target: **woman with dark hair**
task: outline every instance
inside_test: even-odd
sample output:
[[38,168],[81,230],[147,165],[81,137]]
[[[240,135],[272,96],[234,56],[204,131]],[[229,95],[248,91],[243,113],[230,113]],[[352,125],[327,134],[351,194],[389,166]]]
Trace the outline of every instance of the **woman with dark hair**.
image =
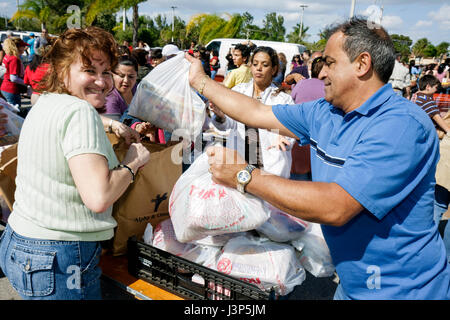
[[100,28],[90,27],[86,29],[69,29],[58,38],[46,56],[46,61],[50,64],[49,71],[41,83],[44,88],[42,95],[29,113],[22,127],[19,141],[15,200],[12,213],[8,218],[8,224],[0,240],[0,267],[22,299],[39,300],[73,300],[102,299],[100,280],[101,272],[99,261],[102,249],[101,242],[112,239],[117,222],[112,216],[112,205],[128,188],[139,168],[148,162],[150,154],[141,143],[131,143],[123,161],[119,162],[105,132],[106,128],[129,142],[139,140],[139,135],[123,124],[111,121],[109,128],[96,109],[104,107],[106,95],[113,86],[110,70],[117,64],[117,49],[113,36]]
[[115,120],[119,120],[127,109],[136,91],[136,84],[138,72],[138,64],[136,60],[129,56],[121,56],[116,67],[112,72],[114,87],[107,97],[105,106],[104,115]]
[[134,49],[131,55],[137,62],[138,64],[138,69],[137,82],[135,83],[139,84],[140,82],[153,68],[149,63],[148,65],[148,57],[149,53],[146,50],[142,49]]
[[433,75],[441,82],[439,83],[443,83],[444,78],[449,78],[449,71],[446,71],[446,65],[443,63],[438,66],[438,67],[433,70]]
[[[263,129],[251,128],[227,116],[211,103],[211,108],[215,115],[212,122],[218,129],[224,131],[231,128],[231,131],[227,139],[227,145],[233,146],[236,150],[242,150],[241,146],[245,146],[245,159],[252,164],[262,168],[269,173],[289,178],[292,160],[290,151],[295,139],[283,137],[273,132]],[[290,95],[280,91],[277,86],[273,84],[273,78],[278,74],[279,66],[279,58],[276,51],[270,47],[257,47],[250,59],[250,67],[252,78],[249,82],[237,85],[232,90],[243,94],[258,100],[268,105],[285,104],[294,104]]]

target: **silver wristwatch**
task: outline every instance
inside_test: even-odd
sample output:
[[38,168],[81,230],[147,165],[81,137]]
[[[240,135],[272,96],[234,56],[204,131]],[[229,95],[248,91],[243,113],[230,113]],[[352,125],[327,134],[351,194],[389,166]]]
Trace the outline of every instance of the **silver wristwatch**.
[[252,175],[251,176],[252,171],[257,168],[254,166],[249,164],[242,170],[238,172],[236,176],[237,178],[237,190],[242,193],[245,193],[245,188],[247,184],[251,181]]

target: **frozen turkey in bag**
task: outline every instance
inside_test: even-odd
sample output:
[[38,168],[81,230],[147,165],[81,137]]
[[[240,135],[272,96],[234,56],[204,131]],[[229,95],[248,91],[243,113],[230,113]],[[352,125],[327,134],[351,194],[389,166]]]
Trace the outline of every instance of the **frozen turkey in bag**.
[[301,219],[288,214],[281,210],[266,202],[266,204],[270,210],[270,218],[262,225],[255,230],[263,234],[271,240],[277,242],[286,242],[294,240],[301,236],[309,227],[309,223]]
[[224,247],[220,256],[219,256],[216,268],[219,271],[241,280],[255,285],[263,291],[269,291],[273,288],[278,295],[285,295],[293,291],[294,287],[301,284],[306,279],[306,274],[298,259],[295,249],[290,245],[262,240],[255,237],[249,237],[242,236],[231,239]]
[[204,153],[199,156],[177,181],[172,191],[169,201],[169,211],[177,239],[181,242],[189,242],[211,236],[253,230],[263,224],[269,217],[270,213],[262,200],[249,194],[242,194],[234,188],[229,188],[213,182],[211,173],[209,171],[208,156]]
[[159,128],[172,132],[176,130],[179,136],[188,136],[192,138],[201,133],[206,114],[204,102],[190,85],[188,80],[190,64],[185,58],[183,51],[174,57],[160,64],[156,67],[146,76],[142,80],[138,86],[135,94],[128,110],[129,115],[149,122]]
[[216,260],[220,252],[220,248],[213,246],[204,246],[191,243],[182,243],[177,240],[174,232],[172,223],[170,219],[166,219],[157,225],[155,229],[152,244],[155,247],[199,264],[212,265]]

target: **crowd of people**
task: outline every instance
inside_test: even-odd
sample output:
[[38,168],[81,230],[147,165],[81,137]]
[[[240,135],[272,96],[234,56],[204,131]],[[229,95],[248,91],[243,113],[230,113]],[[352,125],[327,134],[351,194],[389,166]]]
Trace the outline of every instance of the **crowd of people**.
[[[396,57],[392,41],[384,29],[369,29],[364,19],[354,18],[333,28],[324,51],[312,52],[308,50],[288,61],[282,52],[245,42],[236,45],[222,62],[216,50],[210,51],[195,42],[185,52],[185,57],[191,64],[189,79],[191,86],[206,101],[207,111],[204,130],[228,131],[226,147],[217,146],[206,148],[213,181],[251,194],[296,217],[320,224],[340,280],[334,299],[450,299],[450,223],[441,238],[438,227],[450,201],[448,186],[435,185],[435,172],[438,161],[450,161],[439,157],[439,143],[450,139],[448,111],[440,110],[433,99],[433,93],[444,89],[449,78],[449,61],[427,68],[411,63],[408,68]],[[84,29],[69,29],[58,37],[50,38],[46,32],[26,43],[15,37],[7,38],[3,44],[5,72],[1,88],[2,98],[11,105],[21,106],[21,95],[30,85],[32,107],[21,113],[25,119],[19,140],[15,203],[0,243],[0,267],[23,299],[101,299],[99,258],[102,241],[112,239],[117,222],[112,217],[112,205],[124,193],[151,156],[141,142],[143,138],[163,144],[170,142],[170,133],[127,113],[140,82],[158,65],[184,51],[172,43],[154,51],[142,40],[135,49],[126,41],[119,45],[110,33],[94,26]],[[124,159],[119,162],[105,133],[125,139],[129,149]],[[80,287],[68,288],[68,268],[74,265],[81,266]],[[215,81],[220,65],[227,66],[223,82]],[[31,59],[25,67],[21,57],[28,47]],[[247,170],[249,179],[236,181],[236,174]],[[4,117],[0,116],[0,130],[4,130]],[[29,269],[40,271],[30,279]],[[224,159],[241,159],[229,164]]]

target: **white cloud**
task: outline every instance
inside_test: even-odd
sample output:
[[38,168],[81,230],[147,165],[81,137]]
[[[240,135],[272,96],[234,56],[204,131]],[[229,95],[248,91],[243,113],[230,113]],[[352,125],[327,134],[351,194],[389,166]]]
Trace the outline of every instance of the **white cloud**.
[[450,18],[449,20],[450,14],[450,5],[446,4],[444,4],[436,11],[432,11],[428,13],[428,17],[432,20],[436,21],[442,29],[446,30],[450,30]]
[[430,20],[419,20],[415,25],[415,27],[419,27],[417,28],[424,27],[428,27],[432,26],[433,22]]
[[397,16],[383,16],[381,23],[383,27],[387,29],[388,30],[396,29],[402,26],[403,25],[403,21],[401,17]]

